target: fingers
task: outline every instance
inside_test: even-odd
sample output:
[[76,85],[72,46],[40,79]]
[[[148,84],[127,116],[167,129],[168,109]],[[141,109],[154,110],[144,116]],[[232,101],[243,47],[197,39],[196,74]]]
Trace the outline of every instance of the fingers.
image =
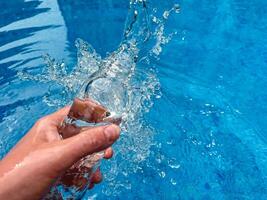
[[90,186],[89,184],[88,188],[91,189],[93,188],[95,184],[99,184],[102,180],[103,179],[102,174],[100,170],[100,169],[99,167],[93,175],[91,179]]
[[91,189],[94,187],[94,183],[91,182],[88,188]]
[[[89,189],[91,189],[95,186],[94,185],[99,183],[102,182],[103,178],[102,174],[100,170],[100,168],[98,168],[94,174],[93,174],[90,185],[89,184]],[[104,153],[104,158],[109,159],[113,156],[113,149],[110,147],[106,149]]]
[[[75,159],[72,162],[76,161],[85,156],[97,152],[102,151],[111,146],[119,137],[120,132],[120,128],[118,126],[114,125],[108,125],[110,126],[105,126],[95,127],[82,132],[79,134],[69,138],[61,141],[63,142],[65,146],[64,150],[69,158]],[[108,151],[108,156],[109,158],[112,154],[109,149]]]
[[[98,168],[94,174],[92,176],[91,182],[88,188],[91,189],[93,188],[95,184],[100,184],[98,183],[102,182],[103,178],[102,174],[100,170],[100,168]],[[110,147],[106,149],[104,153],[104,158],[109,159],[113,156],[113,149]]]
[[107,111],[104,107],[90,99],[83,100],[81,99],[75,98],[77,99],[74,99],[73,103],[70,109],[69,116],[74,119],[79,119],[84,121],[91,122],[95,123],[100,122],[106,117]]
[[104,153],[104,158],[108,159],[112,158],[113,154],[113,149],[110,147],[106,149]]
[[97,184],[101,182],[102,180],[102,175],[100,169],[99,167],[93,175],[91,181],[92,183]]

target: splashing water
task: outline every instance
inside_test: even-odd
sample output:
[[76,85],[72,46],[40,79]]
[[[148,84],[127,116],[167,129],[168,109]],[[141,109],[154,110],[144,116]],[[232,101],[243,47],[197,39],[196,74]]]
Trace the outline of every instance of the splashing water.
[[[153,98],[160,98],[160,84],[156,76],[156,72],[150,65],[151,59],[159,59],[160,54],[164,45],[168,43],[177,32],[166,35],[164,31],[164,26],[169,17],[172,12],[179,13],[179,5],[175,4],[173,8],[163,13],[161,18],[157,18],[153,13],[149,16],[147,5],[145,0],[131,0],[129,12],[123,39],[118,49],[103,58],[97,53],[91,45],[80,39],[77,39],[76,46],[78,51],[77,55],[78,61],[74,69],[69,74],[67,65],[63,62],[59,62],[47,55],[44,57],[47,67],[42,74],[36,75],[32,75],[26,72],[21,72],[18,74],[21,79],[49,83],[53,83],[49,93],[42,99],[50,106],[60,107],[70,102],[74,96],[81,95],[84,91],[85,84],[91,81],[91,87],[89,93],[93,99],[105,98],[105,91],[112,91],[112,99],[107,107],[118,113],[122,113],[123,119],[122,129],[124,133],[115,147],[117,152],[115,158],[111,162],[109,173],[105,175],[105,180],[114,190],[108,189],[102,191],[108,195],[117,193],[120,187],[130,188],[130,184],[127,181],[118,183],[114,178],[120,175],[127,177],[129,173],[134,173],[138,168],[139,163],[143,162],[150,154],[150,147],[153,142],[153,128],[143,120],[144,113],[148,112],[153,104]],[[60,87],[60,93],[55,94],[54,90],[55,85]],[[117,163],[118,157],[121,162]]]

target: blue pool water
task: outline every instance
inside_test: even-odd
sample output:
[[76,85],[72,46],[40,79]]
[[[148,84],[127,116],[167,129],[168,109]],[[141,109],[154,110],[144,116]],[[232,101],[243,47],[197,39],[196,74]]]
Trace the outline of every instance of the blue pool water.
[[[262,0],[227,0],[223,1],[213,0],[189,1],[159,0],[148,0],[147,5],[148,13],[159,18],[176,4],[180,4],[180,12],[171,14],[164,24],[164,34],[175,33],[170,41],[162,46],[162,51],[150,60],[149,64],[160,86],[159,94],[151,95],[149,112],[143,113],[138,119],[136,127],[131,123],[131,131],[124,133],[121,140],[114,147],[117,153],[112,161],[104,161],[102,165],[105,181],[93,190],[87,192],[84,198],[107,199],[180,199],[184,200],[237,199],[267,199],[267,78],[267,2]],[[20,80],[18,73],[25,70],[33,75],[39,74],[46,69],[41,55],[48,53],[54,58],[65,61],[71,72],[77,61],[75,41],[79,37],[90,43],[99,54],[103,56],[116,50],[122,40],[129,4],[128,0],[76,0],[11,0],[0,2],[0,19],[0,155],[1,159],[18,140],[22,137],[38,118],[57,109],[61,103],[71,99],[72,95],[63,101],[57,93],[63,88],[37,81]],[[137,68],[147,70],[147,65],[139,64]],[[139,134],[135,135],[135,127]],[[139,123],[143,124],[140,131]]]

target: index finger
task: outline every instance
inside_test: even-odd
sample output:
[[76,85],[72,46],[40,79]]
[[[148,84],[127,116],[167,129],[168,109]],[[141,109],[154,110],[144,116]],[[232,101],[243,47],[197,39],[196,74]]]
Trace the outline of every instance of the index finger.
[[58,124],[62,122],[68,114],[70,110],[70,106],[66,106],[61,109],[49,115],[49,118]]

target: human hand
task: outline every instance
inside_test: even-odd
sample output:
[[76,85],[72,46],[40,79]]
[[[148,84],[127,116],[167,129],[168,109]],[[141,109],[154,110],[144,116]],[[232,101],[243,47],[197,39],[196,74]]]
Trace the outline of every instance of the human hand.
[[[82,158],[93,153],[105,150],[105,157],[109,159],[112,155],[112,149],[108,148],[118,139],[120,130],[118,126],[112,125],[91,128],[82,130],[79,134],[73,136],[66,139],[62,140],[60,135],[58,129],[63,120],[68,113],[70,108],[66,107],[58,111],[39,120],[32,128],[7,155],[0,163],[0,199],[8,199],[12,200],[19,199],[39,199],[48,192],[58,178],[64,174],[71,166]],[[99,170],[97,170],[92,179],[93,183],[98,183],[101,179],[101,175]]]

